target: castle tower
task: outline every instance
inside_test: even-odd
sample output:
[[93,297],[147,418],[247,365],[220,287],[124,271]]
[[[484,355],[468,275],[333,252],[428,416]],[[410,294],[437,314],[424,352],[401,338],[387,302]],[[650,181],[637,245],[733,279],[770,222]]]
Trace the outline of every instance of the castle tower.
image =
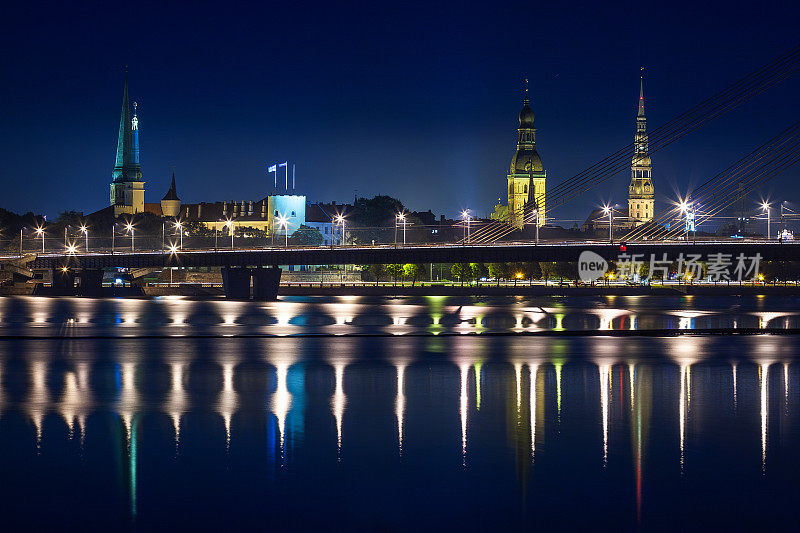
[[508,218],[510,223],[519,228],[523,227],[526,206],[531,209],[538,207],[540,214],[539,225],[543,225],[545,221],[544,213],[545,207],[545,187],[546,175],[539,155],[536,150],[536,144],[534,122],[534,114],[530,106],[530,101],[528,91],[528,82],[526,78],[525,82],[523,107],[519,115],[518,139],[516,152],[511,162],[509,173],[507,177],[508,191]]
[[634,154],[632,160],[628,203],[629,211],[629,217],[633,226],[644,224],[652,221],[654,217],[654,190],[652,182],[651,169],[652,168],[648,145],[648,136],[646,130],[646,122],[643,93],[643,79],[640,77],[640,92],[636,122],[636,131],[634,145]]
[[180,212],[181,202],[177,194],[176,189],[174,170],[173,169],[171,185],[168,191],[161,201],[162,215],[166,217],[177,217]]
[[115,165],[110,186],[110,202],[114,207],[115,216],[125,213],[132,214],[144,211],[144,185],[139,160],[138,117],[134,113],[131,117],[128,91],[127,74],[126,72]]

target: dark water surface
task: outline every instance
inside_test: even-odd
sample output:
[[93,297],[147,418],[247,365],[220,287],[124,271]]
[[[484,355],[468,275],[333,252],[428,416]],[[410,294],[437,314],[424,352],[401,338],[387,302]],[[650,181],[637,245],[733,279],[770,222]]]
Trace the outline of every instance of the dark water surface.
[[[90,300],[21,298],[0,300],[0,333],[63,334],[63,338],[0,339],[0,523],[4,530],[150,530],[255,528],[279,530],[456,531],[589,527],[593,529],[773,529],[795,525],[800,465],[800,338],[794,336],[548,337],[459,335],[202,338],[191,335],[273,329],[277,334],[417,331],[438,325],[443,333],[498,328],[507,321],[512,332],[521,313],[523,328],[545,327],[527,314],[565,308],[563,315],[593,317],[609,300],[532,302],[496,299],[490,302],[299,300],[267,304],[220,302]],[[660,308],[655,300],[644,300],[634,314],[629,298],[609,308],[626,311],[602,325],[630,328],[630,315],[673,317],[676,312],[725,317],[712,308],[734,307],[737,320],[764,320],[765,307],[772,309],[769,321],[795,320],[790,301],[670,302]],[[72,338],[98,331],[131,338],[93,339]],[[456,319],[466,312],[487,317],[479,323]],[[138,338],[157,330],[183,337]],[[439,313],[439,324],[417,318]]]

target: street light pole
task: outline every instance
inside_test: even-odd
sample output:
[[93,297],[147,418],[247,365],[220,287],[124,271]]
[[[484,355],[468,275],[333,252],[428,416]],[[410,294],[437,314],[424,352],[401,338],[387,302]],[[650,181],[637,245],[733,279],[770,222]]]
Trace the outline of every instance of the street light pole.
[[535,211],[536,219],[535,238],[535,242],[538,246],[539,240],[539,211],[538,207]]
[[81,226],[81,230],[85,237],[85,248],[87,253],[89,252],[88,233],[88,228],[85,226]]

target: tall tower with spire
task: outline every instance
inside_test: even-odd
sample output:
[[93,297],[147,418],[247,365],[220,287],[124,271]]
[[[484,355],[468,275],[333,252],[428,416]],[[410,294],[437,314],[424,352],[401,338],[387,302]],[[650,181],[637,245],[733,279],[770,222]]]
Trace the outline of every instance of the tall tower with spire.
[[524,86],[524,94],[523,107],[519,114],[518,140],[515,154],[511,161],[509,173],[507,177],[508,193],[508,221],[513,225],[519,228],[523,227],[526,206],[532,209],[538,208],[542,215],[539,219],[539,225],[544,224],[546,170],[544,171],[541,159],[536,149],[536,143],[534,123],[534,114],[530,106],[528,83],[526,78]]
[[134,214],[144,211],[144,186],[139,159],[138,118],[135,113],[131,116],[128,88],[127,75],[126,71],[115,164],[110,185],[110,202],[114,209],[115,216],[125,213]]
[[636,120],[636,130],[634,144],[634,153],[631,166],[631,180],[629,188],[629,196],[628,200],[629,216],[633,226],[641,225],[652,221],[654,217],[654,190],[651,172],[652,168],[648,145],[648,136],[646,130],[646,121],[643,91],[643,74],[640,78],[640,92],[638,104],[638,112]]

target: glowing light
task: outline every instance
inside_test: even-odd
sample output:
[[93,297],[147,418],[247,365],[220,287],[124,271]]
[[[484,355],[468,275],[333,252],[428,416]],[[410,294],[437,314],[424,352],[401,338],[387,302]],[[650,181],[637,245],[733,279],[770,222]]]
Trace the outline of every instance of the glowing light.
[[171,363],[172,383],[165,410],[170,416],[173,423],[175,435],[175,448],[177,453],[179,449],[180,439],[181,421],[182,415],[186,410],[186,395],[183,386],[183,381],[184,363]]
[[398,445],[399,455],[402,456],[403,450],[403,431],[405,404],[404,385],[404,375],[406,364],[404,363],[398,363],[396,366],[397,383],[396,384],[397,389],[395,407],[395,413],[397,418],[398,434]]
[[534,363],[528,363],[530,375],[529,377],[530,381],[529,401],[530,405],[530,428],[531,432],[530,436],[531,448],[531,461],[533,462],[535,458],[536,428],[536,421],[537,397],[536,382],[538,369],[538,365]]
[[37,236],[41,236],[44,231],[43,228],[39,227],[38,226],[35,230]]
[[285,424],[286,416],[291,407],[292,398],[287,385],[287,378],[290,362],[286,360],[280,360],[275,363],[277,383],[275,392],[272,399],[272,410],[278,421],[278,425],[280,442],[281,464],[283,465],[285,458]]
[[178,250],[178,248],[174,245],[170,245],[169,250],[171,254],[177,254]]
[[737,390],[738,386],[737,365],[736,363],[732,363],[732,370],[733,388],[733,392],[734,408],[736,409],[738,406]]
[[346,405],[346,396],[343,387],[343,380],[346,363],[342,361],[334,363],[335,377],[335,390],[332,402],[332,406],[336,422],[337,432],[337,460],[341,462],[342,436],[342,423]]
[[468,408],[468,394],[467,392],[468,376],[470,365],[465,363],[459,365],[461,386],[460,391],[460,404],[461,426],[462,448],[462,466],[466,466],[467,436]]
[[237,396],[234,387],[233,379],[234,371],[234,364],[229,362],[222,363],[223,375],[223,386],[217,402],[217,409],[223,419],[226,433],[226,450],[230,450],[232,416],[237,407]]
[[603,464],[605,468],[607,466],[608,452],[608,424],[609,402],[609,377],[610,365],[606,364],[598,365],[600,381],[600,395],[602,415],[603,441]]
[[684,454],[685,432],[688,399],[687,398],[690,380],[689,373],[690,365],[686,363],[682,363],[680,366],[680,383],[679,406],[679,419],[680,441],[680,461],[681,475],[684,471]]
[[68,253],[72,255],[74,255],[75,254],[77,249],[76,245],[72,244],[70,244],[67,248]]
[[133,225],[131,223],[127,223],[125,227],[126,227],[126,230],[130,232],[131,231],[133,230]]
[[764,362],[759,365],[760,395],[761,434],[762,468],[762,475],[765,471],[767,442],[768,402],[768,374],[770,362]]

